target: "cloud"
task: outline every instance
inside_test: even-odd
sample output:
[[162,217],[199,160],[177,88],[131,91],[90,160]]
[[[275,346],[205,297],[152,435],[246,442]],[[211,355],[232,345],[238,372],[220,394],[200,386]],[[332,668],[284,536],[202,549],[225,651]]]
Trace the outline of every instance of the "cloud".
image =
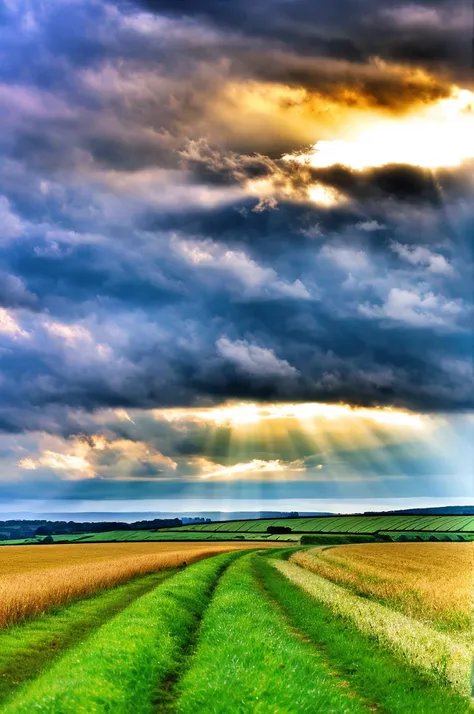
[[390,321],[401,322],[413,327],[431,327],[436,326],[453,328],[456,318],[462,311],[461,301],[448,300],[431,292],[421,294],[397,288],[391,288],[384,304],[380,306],[361,305],[359,309],[361,313],[367,317],[384,318]]
[[67,440],[63,440],[57,437],[46,437],[43,442],[52,444],[52,448],[46,448],[36,458],[29,456],[21,458],[18,462],[19,469],[25,471],[39,471],[43,473],[64,474],[66,478],[73,479],[92,478],[111,479],[130,478],[153,478],[167,472],[173,473],[177,467],[176,462],[149,444],[124,438],[120,439],[108,439],[101,435],[76,435]]
[[58,439],[52,440],[56,447],[62,450],[45,449],[37,458],[25,457],[19,460],[18,465],[20,469],[28,471],[35,471],[39,469],[51,470],[53,472],[64,472],[68,478],[91,478],[96,475],[88,458],[89,448],[87,444],[78,440],[72,444],[64,444]]
[[432,273],[449,276],[455,275],[453,267],[446,259],[443,255],[431,251],[428,247],[416,245],[414,246],[405,245],[397,242],[392,242],[392,250],[396,253],[403,259],[413,265],[423,267]]
[[362,250],[353,250],[349,248],[339,247],[331,245],[325,245],[320,252],[321,256],[333,262],[340,268],[348,272],[355,271],[365,271],[370,268],[370,262],[366,253]]
[[[400,493],[417,495],[466,488],[465,467],[472,429],[456,412],[473,411],[472,374],[473,96],[466,35],[470,8],[455,0],[426,4],[366,1],[363,10],[351,0],[223,3],[219,0],[111,0],[3,4],[0,33],[4,58],[0,71],[0,474],[6,482],[1,495],[94,497],[159,498],[209,495],[312,497],[347,495]],[[260,420],[260,412],[274,404],[281,414]],[[296,428],[290,406],[311,429]],[[245,433],[237,451],[234,431]],[[203,409],[213,410],[215,419],[203,419]]]
[[24,330],[22,328],[13,314],[8,310],[4,308],[0,308],[0,333],[15,340],[15,339],[28,337],[28,333]]
[[23,280],[15,275],[0,272],[0,304],[6,307],[13,308],[19,308],[23,307],[27,308],[34,309],[37,302],[37,297],[27,289]]
[[5,196],[0,196],[0,241],[8,239],[17,238],[21,235],[23,228],[23,224],[20,218],[11,210],[10,203]]
[[237,340],[233,342],[225,337],[220,337],[216,344],[217,350],[220,355],[233,364],[241,371],[249,376],[269,378],[283,378],[281,379],[294,378],[298,373],[297,369],[284,360],[278,359],[273,350],[256,345],[244,340]]
[[[163,3],[44,3],[32,10],[11,2],[2,17],[1,40],[7,57],[0,76],[0,101],[9,111],[2,114],[0,196],[0,277],[1,333],[0,430],[17,435],[37,430],[65,436],[80,432],[92,413],[104,410],[149,410],[235,400],[344,401],[354,405],[396,405],[428,411],[472,408],[472,396],[458,372],[441,366],[464,361],[470,348],[472,173],[469,162],[431,172],[412,165],[345,167],[326,161],[324,167],[296,161],[318,142],[360,142],[364,129],[388,128],[403,139],[422,119],[439,139],[452,124],[470,126],[472,119],[459,41],[464,11],[445,2],[421,9],[411,3],[383,6],[370,1],[362,15],[344,0],[323,9],[307,0],[284,4]],[[443,55],[433,52],[442,39]],[[437,154],[447,147],[437,139]]]
[[205,459],[202,459],[198,462],[201,469],[201,479],[227,480],[238,479],[260,479],[284,477],[286,479],[290,478],[300,472],[304,472],[305,468],[302,460],[294,462],[286,463],[279,459],[271,460],[253,459],[246,463],[237,463],[230,466],[224,466],[221,464],[212,463]]
[[376,231],[381,230],[385,230],[386,226],[379,224],[377,220],[368,220],[366,221],[361,221],[356,224],[356,227],[360,230],[368,232]]
[[296,299],[310,299],[311,295],[299,278],[290,283],[280,279],[273,268],[263,268],[241,250],[232,250],[221,244],[215,244],[211,240],[203,241],[186,241],[175,239],[174,244],[175,248],[187,261],[198,268],[206,268],[211,271],[223,272],[235,277],[248,292],[249,294],[271,296],[283,296]]

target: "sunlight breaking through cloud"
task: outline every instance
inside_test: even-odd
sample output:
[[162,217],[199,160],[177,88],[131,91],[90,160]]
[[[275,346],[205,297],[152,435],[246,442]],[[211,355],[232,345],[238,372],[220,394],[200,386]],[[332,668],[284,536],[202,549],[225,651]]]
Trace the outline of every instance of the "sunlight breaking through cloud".
[[346,129],[344,138],[318,141],[309,153],[288,154],[283,157],[284,161],[295,162],[313,168],[325,168],[336,165],[342,165],[355,170],[362,170],[369,167],[380,167],[391,164],[404,164],[429,169],[460,166],[463,161],[474,158],[474,94],[467,90],[454,87],[450,98],[443,99],[403,118],[383,119],[377,116],[360,124],[356,123]]
[[154,410],[154,418],[172,422],[177,421],[207,422],[222,426],[233,426],[256,424],[267,420],[284,419],[295,419],[302,421],[315,419],[332,420],[342,419],[365,420],[378,424],[419,429],[423,429],[426,425],[428,418],[419,414],[392,408],[355,408],[348,405],[340,404],[335,405],[319,403],[285,404],[230,403],[217,407],[191,409],[172,409]]

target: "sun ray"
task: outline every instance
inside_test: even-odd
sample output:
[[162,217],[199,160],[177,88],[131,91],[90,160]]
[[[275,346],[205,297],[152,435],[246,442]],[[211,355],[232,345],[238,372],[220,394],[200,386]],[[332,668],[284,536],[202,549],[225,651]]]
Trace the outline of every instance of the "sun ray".
[[379,115],[347,127],[344,139],[319,140],[309,153],[288,154],[283,157],[284,161],[297,163],[307,167],[319,169],[340,164],[356,171],[393,164],[406,164],[427,169],[458,167],[466,160],[474,158],[474,94],[469,90],[453,87],[450,96],[440,100],[400,119],[382,119]]

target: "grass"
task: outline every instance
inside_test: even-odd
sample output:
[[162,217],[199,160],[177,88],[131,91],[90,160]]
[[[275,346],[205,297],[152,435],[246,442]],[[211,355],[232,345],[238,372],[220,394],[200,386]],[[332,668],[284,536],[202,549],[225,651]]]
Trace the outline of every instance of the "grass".
[[159,544],[105,544],[50,546],[19,546],[0,550],[0,569],[2,576],[0,583],[0,628],[27,618],[39,615],[52,607],[92,595],[96,592],[125,582],[136,576],[158,571],[163,568],[175,567],[220,553],[242,548],[249,548],[248,544]]
[[40,677],[19,691],[3,708],[3,714],[15,714],[37,712],[68,714],[99,712],[113,712],[117,714],[140,714],[151,713],[159,705],[155,698],[159,683],[179,665],[180,653],[198,624],[200,615],[206,606],[213,586],[221,573],[239,553],[221,555],[188,567],[154,590],[140,598],[98,630],[91,638],[68,653]]
[[317,646],[327,659],[331,667],[350,682],[351,687],[376,707],[393,714],[464,714],[472,710],[468,700],[446,688],[441,688],[426,681],[411,668],[359,632],[343,619],[335,618],[331,610],[294,585],[262,557],[256,560],[259,574],[269,594],[285,612],[294,626]]
[[371,638],[383,648],[393,653],[414,669],[440,686],[450,686],[457,692],[464,695],[469,694],[469,678],[472,656],[472,647],[392,609],[353,594],[344,588],[329,581],[291,562],[276,561],[274,566],[293,583],[303,589],[317,601],[328,607],[334,615],[343,619],[365,636]]
[[312,646],[290,631],[276,610],[263,594],[252,572],[252,556],[246,556],[231,566],[221,579],[202,623],[197,649],[188,670],[176,688],[177,699],[172,710],[181,714],[194,714],[199,711],[208,714],[241,714],[256,713],[289,714],[309,712],[338,712],[352,714],[369,711],[364,703],[345,687],[345,682],[337,679],[314,650]]
[[429,620],[439,629],[460,631],[470,635],[471,630],[473,577],[474,543],[410,543],[392,544],[356,545],[322,550],[316,549],[295,555],[295,561],[328,579],[351,589],[355,592],[389,604],[410,616],[425,621]]
[[66,650],[76,645],[139,597],[153,589],[177,571],[163,570],[157,573],[137,578],[125,584],[62,608],[58,608],[33,620],[6,629],[0,632],[0,703],[25,681],[35,677]]

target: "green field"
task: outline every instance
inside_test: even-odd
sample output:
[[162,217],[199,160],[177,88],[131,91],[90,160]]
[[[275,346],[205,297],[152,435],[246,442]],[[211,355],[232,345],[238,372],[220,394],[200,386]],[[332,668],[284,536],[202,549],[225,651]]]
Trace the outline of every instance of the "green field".
[[[468,633],[447,629],[398,611],[388,602],[360,596],[315,574],[294,559],[312,552],[294,547],[244,551],[216,555],[183,568],[147,575],[0,630],[0,714],[76,714],[80,713],[149,714],[156,712],[183,714],[293,714],[306,713],[359,714],[380,711],[390,714],[463,714],[474,710],[468,697],[471,642]],[[462,566],[469,544],[413,544],[409,548],[454,548]],[[360,544],[358,548],[396,549],[403,569],[403,544]],[[434,585],[450,572],[442,551],[438,555],[441,571],[432,575]],[[47,550],[39,546],[38,557]]]
[[[234,521],[217,522],[183,526],[176,529],[115,531],[76,535],[57,535],[52,537],[55,543],[92,542],[150,541],[198,541],[221,540],[241,540],[258,541],[262,539],[274,541],[297,542],[302,534],[324,534],[328,536],[354,535],[361,536],[379,536],[392,541],[407,540],[474,540],[474,516],[407,516],[342,516]],[[43,537],[33,537],[28,539],[0,541],[0,545],[31,544],[43,542]],[[267,529],[272,526],[291,528],[291,533],[279,534],[268,534]]]
[[[271,535],[266,533],[253,533],[241,534],[237,533],[189,532],[180,529],[175,531],[166,530],[158,531],[137,530],[133,531],[111,531],[107,532],[77,535],[56,535],[52,537],[54,543],[101,543],[110,542],[156,542],[179,541],[187,542],[230,541],[268,541],[299,542],[300,534]],[[40,544],[44,542],[44,537],[40,536],[34,538],[0,541],[0,546]]]
[[283,526],[290,527],[296,533],[335,533],[373,534],[381,532],[415,531],[420,532],[457,532],[474,533],[474,516],[459,516],[455,515],[443,516],[422,516],[408,515],[398,516],[394,515],[384,516],[359,516],[325,516],[304,518],[272,519],[221,522],[181,526],[180,530],[195,532],[220,532],[258,533],[265,531],[270,526]]

